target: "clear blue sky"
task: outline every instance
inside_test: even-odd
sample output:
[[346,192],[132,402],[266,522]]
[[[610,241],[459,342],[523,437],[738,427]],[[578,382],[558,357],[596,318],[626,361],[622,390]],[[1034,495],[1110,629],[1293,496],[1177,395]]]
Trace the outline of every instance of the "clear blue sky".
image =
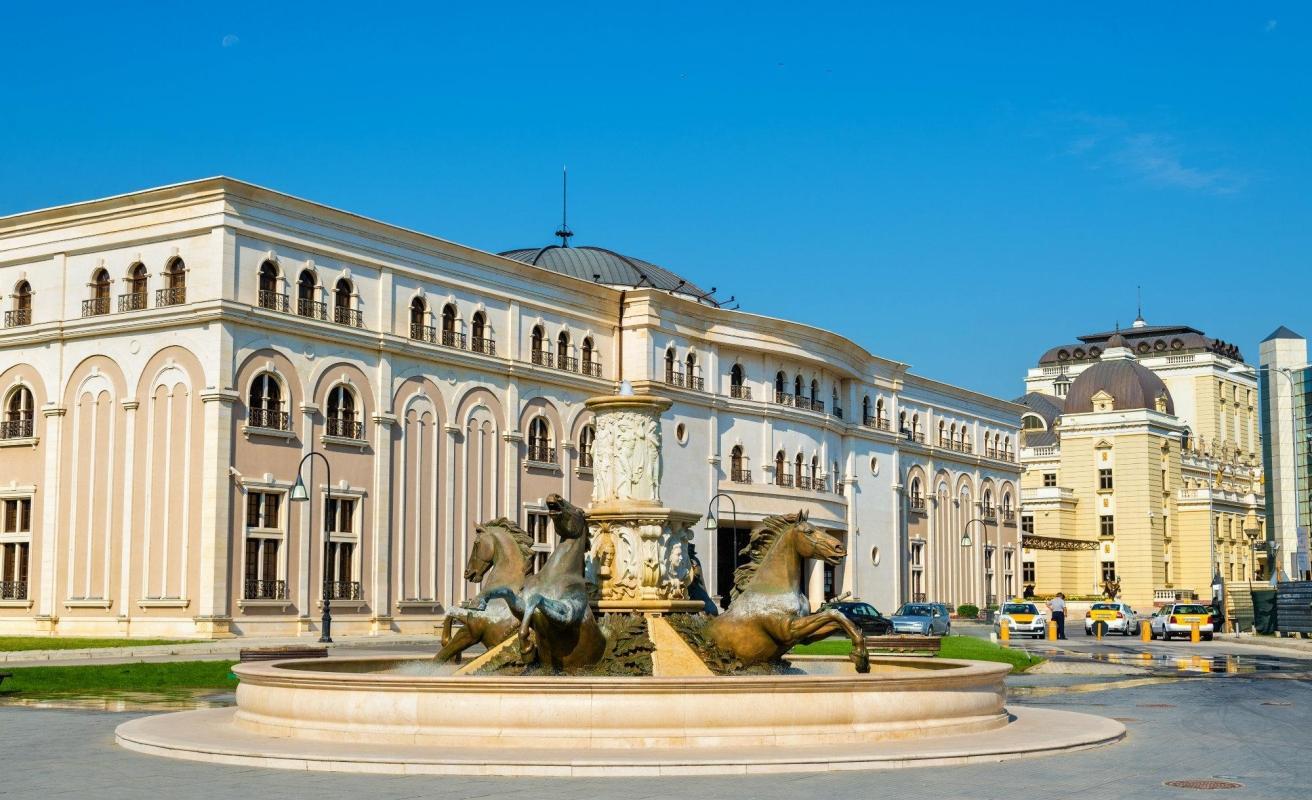
[[1019,394],[1024,371],[1049,345],[1133,319],[1135,286],[1142,283],[1145,314],[1151,323],[1186,323],[1240,344],[1253,361],[1258,340],[1281,323],[1311,335],[1307,289],[1312,227],[1312,10],[1300,3],[1089,3],[1062,11],[1054,3],[645,3],[431,3],[399,10],[390,4],[264,2],[27,5],[6,10],[0,45],[0,214],[223,173],[493,251],[548,243],[559,218],[559,168],[570,165],[573,242],[606,246],[660,263],[757,311],[829,327],[926,375],[1007,397]]

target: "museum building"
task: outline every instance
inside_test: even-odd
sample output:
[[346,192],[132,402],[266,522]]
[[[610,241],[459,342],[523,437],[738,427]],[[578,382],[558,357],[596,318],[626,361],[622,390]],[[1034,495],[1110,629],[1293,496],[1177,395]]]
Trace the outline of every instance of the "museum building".
[[[813,604],[849,592],[887,612],[910,598],[988,604],[1020,590],[1018,428],[1023,407],[923,377],[830,331],[724,307],[713,291],[647,261],[599,248],[562,244],[493,254],[227,178],[214,178],[0,218],[0,286],[8,288],[0,353],[0,633],[166,636],[291,635],[316,631],[322,601],[331,599],[337,633],[429,633],[447,610],[478,591],[464,572],[475,525],[504,515],[532,534],[540,560],[552,547],[543,498],[553,492],[584,506],[591,495],[593,427],[585,399],[614,393],[621,381],[674,401],[661,420],[664,505],[706,516],[693,538],[709,592],[726,603],[746,533],[766,515],[799,511],[844,542],[849,556],[839,568],[811,563],[801,587]],[[312,503],[291,498],[300,462],[315,451],[302,470]]]

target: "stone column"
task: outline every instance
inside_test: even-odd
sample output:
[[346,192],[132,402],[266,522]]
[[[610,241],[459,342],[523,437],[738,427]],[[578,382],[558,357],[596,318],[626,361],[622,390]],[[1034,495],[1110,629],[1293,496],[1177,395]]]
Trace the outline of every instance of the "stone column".
[[[313,459],[305,465],[306,473],[305,482],[309,499],[303,505],[300,521],[300,541],[297,555],[298,563],[298,573],[296,603],[299,613],[298,628],[301,633],[308,633],[312,627],[311,563],[312,542],[320,537],[315,535],[313,521],[322,509],[323,498],[318,491],[318,484],[309,479],[310,470],[317,466],[322,473],[324,465],[313,463],[319,459]],[[314,403],[303,403],[300,407],[302,418],[300,438],[302,458],[313,449],[314,420],[319,409]]]
[[[131,599],[132,551],[133,532],[132,519],[134,508],[132,503],[124,502],[122,512],[122,547],[118,605],[119,609],[120,632],[126,635]],[[136,413],[140,401],[124,399],[121,404],[124,410],[125,424],[125,445],[122,466],[122,474],[129,483],[135,481],[134,462],[136,437],[135,432]]]
[[393,607],[392,586],[392,543],[397,532],[393,530],[392,501],[392,429],[397,420],[392,414],[380,413],[372,417],[375,424],[374,439],[374,474],[373,533],[374,537],[373,558],[372,600],[373,618],[370,623],[374,633],[390,631]]
[[444,452],[444,464],[442,472],[442,494],[444,506],[444,529],[443,558],[444,572],[442,579],[441,600],[444,611],[449,610],[453,602],[454,583],[460,574],[455,570],[456,512],[456,445],[460,432],[459,426],[448,422],[443,429],[446,434]]
[[232,462],[232,407],[240,396],[233,390],[207,390],[201,393],[203,421],[200,533],[198,613],[196,620],[197,632],[212,638],[228,636],[231,619],[229,596],[232,491],[228,469]]
[[63,420],[67,409],[57,406],[47,406],[42,412],[45,419],[45,460],[43,480],[43,503],[41,519],[41,588],[37,606],[36,629],[52,633],[58,621],[56,609],[56,560],[59,544],[59,514],[61,506],[60,475],[62,442],[61,437]]
[[807,595],[812,611],[817,610],[824,601],[824,563],[817,559],[808,559],[805,566],[807,577]]

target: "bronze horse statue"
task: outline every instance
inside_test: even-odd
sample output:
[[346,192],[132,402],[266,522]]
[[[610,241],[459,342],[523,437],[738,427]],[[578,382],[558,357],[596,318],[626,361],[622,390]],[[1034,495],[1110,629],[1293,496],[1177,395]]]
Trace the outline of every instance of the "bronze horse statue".
[[779,661],[795,645],[819,640],[841,629],[853,642],[851,657],[859,673],[869,672],[869,657],[863,633],[837,610],[825,609],[811,614],[808,599],[798,591],[805,559],[819,559],[832,566],[840,563],[847,553],[838,540],[809,524],[804,511],[795,514],[766,517],[761,526],[753,529],[741,555],[750,555],[750,560],[735,571],[735,581],[728,610],[708,622],[707,634],[719,649],[733,654],[745,666]]
[[518,592],[506,586],[486,589],[466,605],[467,609],[482,610],[493,600],[504,600],[515,619],[519,621],[519,641],[522,660],[527,664],[536,663],[553,672],[575,672],[595,664],[604,654],[606,641],[591,611],[584,574],[585,557],[588,550],[588,529],[585,512],[553,493],[545,501],[559,541],[540,572],[527,577]]
[[[485,591],[496,588],[507,588],[513,591],[520,590],[532,566],[532,537],[509,519],[502,517],[478,526],[464,572],[465,581],[480,583]],[[458,664],[464,650],[478,642],[490,650],[515,633],[518,623],[504,600],[489,602],[485,610],[448,613],[443,623],[442,646],[434,660],[439,662],[454,661]],[[453,637],[452,628],[455,621],[463,622],[462,628]]]

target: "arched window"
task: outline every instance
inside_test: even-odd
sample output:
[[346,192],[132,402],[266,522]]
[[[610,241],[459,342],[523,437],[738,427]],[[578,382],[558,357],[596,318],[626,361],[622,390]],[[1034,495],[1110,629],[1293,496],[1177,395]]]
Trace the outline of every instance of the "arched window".
[[673,385],[682,385],[682,375],[676,371],[676,354],[674,348],[671,347],[666,350],[664,359],[665,365],[665,383]]
[[775,403],[783,403],[787,402],[786,397],[786,387],[787,379],[784,371],[780,371],[776,374],[775,383]]
[[445,346],[461,349],[465,347],[464,335],[458,331],[458,320],[457,309],[454,304],[448,303],[442,308],[441,323],[441,343]]
[[810,480],[804,469],[804,460],[803,456],[800,452],[795,456],[794,463],[794,474],[796,477],[796,485],[800,488],[810,488]]
[[801,375],[796,375],[794,381],[794,389],[793,394],[799,404],[804,398],[804,384]]
[[1003,457],[1009,460],[1012,458],[1012,444],[1009,436],[1004,439],[1003,448]]
[[87,317],[108,314],[110,310],[110,302],[111,282],[110,273],[105,268],[99,268],[93,273],[90,285],[91,297],[83,301],[82,316]]
[[923,435],[920,426],[920,420],[918,414],[913,414],[912,418],[911,427],[913,437],[923,441]]
[[186,302],[186,270],[184,261],[179,258],[172,258],[167,265],[164,273],[165,287],[157,291],[157,307],[161,307],[182,304]]
[[600,363],[596,356],[594,342],[591,337],[585,337],[582,342],[580,347],[582,371],[586,374],[596,377],[600,377]]
[[909,493],[912,509],[920,509],[924,507],[923,488],[919,477],[913,477],[910,484]]
[[578,445],[579,459],[579,466],[582,468],[592,468],[593,464],[593,446],[595,439],[595,428],[591,425],[585,425],[580,433]]
[[730,379],[730,393],[731,397],[745,399],[750,399],[750,390],[744,385],[745,375],[743,367],[739,364],[735,363],[731,368]]
[[[947,447],[951,440],[947,431],[946,421],[940,420],[938,428],[938,441],[940,446]],[[951,431],[951,438],[955,438],[955,425],[953,425]]]
[[730,477],[733,482],[740,483],[751,483],[750,473],[747,467],[746,462],[741,445],[736,445],[731,449],[730,468]]
[[32,308],[31,304],[32,290],[29,282],[21,279],[15,286],[13,297],[13,309],[5,314],[5,327],[13,327],[31,324],[32,318]]
[[495,355],[495,345],[487,328],[486,315],[481,311],[477,311],[472,315],[470,324],[471,346],[474,351],[491,355]]
[[961,450],[965,452],[971,452],[972,448],[968,440],[969,427],[965,424],[963,424],[960,429],[959,436],[959,445]]
[[987,487],[983,492],[981,504],[983,515],[986,519],[990,519],[994,517],[993,499],[992,490]]
[[31,438],[34,434],[34,402],[32,393],[27,386],[19,385],[10,392],[5,402],[3,422],[0,426],[0,439],[8,439]]
[[780,486],[792,486],[792,479],[787,470],[787,461],[786,456],[783,450],[779,450],[776,455],[775,460],[775,483]]
[[841,480],[841,473],[839,463],[837,460],[832,463],[831,475],[833,476],[834,486],[834,490],[837,494],[842,495],[844,494],[844,485]]
[[258,305],[263,308],[284,312],[288,311],[288,296],[280,291],[280,274],[277,264],[270,260],[266,260],[260,265],[258,284]]
[[571,338],[568,331],[563,330],[558,334],[557,341],[557,348],[556,353],[557,367],[563,370],[577,371],[577,360],[571,355]]
[[810,471],[811,484],[812,488],[818,491],[822,491],[824,487],[822,485],[822,479],[820,474],[818,456],[813,456],[811,460]]
[[555,451],[551,444],[549,423],[544,417],[536,417],[530,423],[528,433],[528,461],[550,464],[556,464]]
[[1010,492],[1004,492],[1002,496],[1001,508],[1004,518],[1009,519],[1012,512],[1012,497]]
[[129,311],[146,309],[147,305],[148,274],[145,266],[138,262],[131,266],[128,273],[127,283],[128,293],[120,296],[119,301],[119,311]]
[[819,384],[817,380],[813,379],[810,384],[810,398],[811,408],[814,410],[819,410]]
[[700,390],[703,388],[703,381],[699,373],[696,353],[690,351],[685,360],[685,365],[686,385],[690,388]]
[[868,426],[873,426],[876,422],[872,416],[871,401],[869,395],[865,395],[863,399],[862,408],[862,423]]
[[248,398],[248,423],[249,427],[279,430],[289,430],[289,414],[282,409],[282,387],[276,376],[268,372],[263,372],[256,376],[251,385]]
[[409,309],[410,337],[417,340],[430,341],[435,340],[431,326],[427,326],[428,316],[427,303],[423,297],[415,296],[410,303]]
[[357,327],[363,327],[362,315],[359,310],[354,307],[354,288],[351,281],[346,278],[339,278],[335,285],[333,293],[334,309],[334,321],[339,324]]
[[355,439],[363,438],[363,425],[358,419],[355,394],[351,388],[345,385],[337,385],[330,391],[327,404],[327,435]]
[[314,274],[308,269],[302,271],[298,277],[297,286],[297,311],[298,315],[320,319],[326,319],[326,309],[324,305],[316,300],[316,280]]
[[907,415],[905,411],[899,413],[899,432],[905,433],[909,433],[909,429],[907,425]]
[[881,398],[876,401],[876,410],[875,414],[876,418],[876,426],[883,428],[886,421],[884,400]]

